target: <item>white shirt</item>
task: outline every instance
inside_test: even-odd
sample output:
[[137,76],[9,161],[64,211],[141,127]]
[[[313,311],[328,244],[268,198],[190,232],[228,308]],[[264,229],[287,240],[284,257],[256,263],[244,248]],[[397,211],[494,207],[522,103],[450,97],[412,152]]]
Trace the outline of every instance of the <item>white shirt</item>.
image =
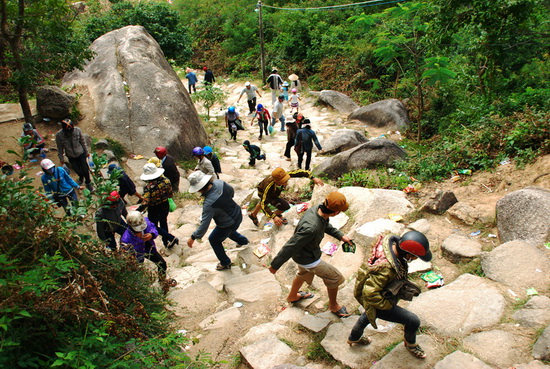
[[277,100],[273,108],[273,116],[275,119],[279,119],[282,115],[283,116],[284,111],[284,107],[282,103],[278,100]]

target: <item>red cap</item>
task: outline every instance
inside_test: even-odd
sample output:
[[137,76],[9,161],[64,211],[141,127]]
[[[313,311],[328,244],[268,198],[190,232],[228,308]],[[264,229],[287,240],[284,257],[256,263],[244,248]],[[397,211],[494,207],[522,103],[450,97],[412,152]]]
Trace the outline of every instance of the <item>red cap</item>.
[[167,149],[164,147],[160,147],[160,146],[155,148],[154,152],[158,158],[162,159],[163,158],[167,155]]
[[120,198],[118,191],[112,191],[107,198],[107,201],[113,202],[117,202]]
[[208,68],[206,66],[202,68],[204,69],[202,70],[207,71]]

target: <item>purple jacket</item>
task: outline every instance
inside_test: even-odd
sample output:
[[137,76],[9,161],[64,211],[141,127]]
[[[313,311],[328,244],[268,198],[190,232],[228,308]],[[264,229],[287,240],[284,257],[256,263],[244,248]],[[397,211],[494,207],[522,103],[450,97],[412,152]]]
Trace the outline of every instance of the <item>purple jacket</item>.
[[[153,237],[148,243],[152,243],[152,248],[147,248],[146,241],[144,241],[135,235],[131,228],[126,229],[124,233],[121,238],[121,243],[125,244],[132,245],[137,259],[139,263],[144,262],[145,254],[149,253],[151,249],[156,249],[154,241],[158,236],[158,232],[154,224],[145,216],[146,227],[143,233],[151,233]],[[130,251],[130,249],[125,246],[125,250]]]

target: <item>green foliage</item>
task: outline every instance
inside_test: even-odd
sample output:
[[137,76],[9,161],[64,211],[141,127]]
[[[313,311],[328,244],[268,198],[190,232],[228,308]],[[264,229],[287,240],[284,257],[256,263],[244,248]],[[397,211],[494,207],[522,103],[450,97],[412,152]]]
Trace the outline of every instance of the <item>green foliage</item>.
[[409,178],[405,173],[388,173],[384,168],[374,170],[356,170],[345,174],[338,178],[337,187],[356,186],[367,188],[378,188],[402,190],[414,181]]
[[[106,253],[103,244],[89,234],[91,218],[89,212],[100,207],[104,200],[88,193],[70,216],[58,218],[51,202],[31,186],[32,179],[23,179],[24,171],[17,182],[0,175],[0,222],[3,226],[0,238],[0,367],[21,368],[36,367],[91,368],[154,368],[160,364],[175,368],[207,368],[213,362],[207,357],[191,358],[180,348],[188,343],[187,338],[170,332],[163,292],[152,286],[157,277],[137,262],[133,255],[123,252]],[[95,177],[94,181],[99,193],[106,190],[111,184]],[[96,165],[102,163],[104,158],[94,157]]]
[[130,25],[140,25],[144,27],[159,44],[166,57],[174,60],[178,63],[184,63],[188,61],[192,53],[191,46],[191,41],[187,29],[184,24],[180,19],[177,12],[173,10],[169,4],[164,2],[148,1],[142,1],[135,3],[127,1],[116,1],[108,12],[90,17],[85,24],[85,32],[90,42],[110,31]]
[[0,0],[0,8],[5,10],[0,17],[3,25],[0,29],[0,64],[3,68],[0,81],[8,86],[19,95],[20,102],[24,102],[28,94],[33,94],[37,86],[44,84],[54,84],[67,72],[77,68],[81,68],[85,61],[93,55],[88,48],[86,40],[75,32],[76,22],[68,3],[63,0],[33,1]]
[[226,96],[223,90],[217,87],[207,85],[191,95],[193,102],[198,102],[202,104],[207,111],[207,119],[211,118],[210,117],[210,108],[217,103],[221,104],[225,103]]

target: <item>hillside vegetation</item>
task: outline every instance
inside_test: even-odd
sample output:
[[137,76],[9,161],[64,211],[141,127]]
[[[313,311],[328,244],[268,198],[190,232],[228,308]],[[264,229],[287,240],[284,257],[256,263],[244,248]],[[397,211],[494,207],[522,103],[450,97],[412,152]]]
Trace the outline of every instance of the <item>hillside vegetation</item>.
[[[455,169],[485,170],[508,158],[521,165],[550,152],[550,99],[549,8],[544,0],[435,0],[382,4],[374,2],[368,6],[310,10],[305,9],[349,3],[345,1],[304,0],[291,2],[267,0],[262,8],[267,68],[277,67],[283,76],[296,72],[308,89],[332,89],[346,93],[362,105],[391,97],[406,102],[413,123],[403,143],[410,156],[396,166],[399,171],[424,181],[446,177]],[[0,177],[0,344],[0,367],[134,368],[155,367],[200,367],[209,362],[188,357],[179,347],[188,343],[185,338],[170,331],[164,307],[166,302],[160,289],[151,287],[155,277],[122,254],[106,254],[90,235],[89,225],[80,217],[87,209],[61,220],[54,216],[49,204],[24,180],[13,182]],[[65,0],[34,1],[0,0],[0,102],[20,101],[27,119],[32,119],[26,98],[34,95],[38,86],[57,83],[67,71],[81,67],[90,55],[87,48],[94,39],[111,30],[131,24],[141,24],[153,35],[174,67],[201,67],[207,63],[215,74],[244,79],[261,78],[257,3],[251,0],[173,0],[172,6],[164,1],[88,1],[85,12],[74,11]],[[301,8],[305,10],[288,10],[272,8]]]

